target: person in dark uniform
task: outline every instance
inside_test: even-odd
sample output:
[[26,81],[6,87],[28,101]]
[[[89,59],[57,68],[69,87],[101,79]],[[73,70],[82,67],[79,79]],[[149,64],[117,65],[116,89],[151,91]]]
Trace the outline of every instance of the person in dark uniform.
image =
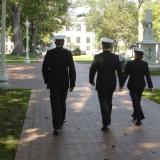
[[141,120],[145,118],[141,107],[141,97],[146,84],[145,80],[145,76],[148,84],[148,88],[152,89],[153,87],[152,81],[150,75],[148,65],[148,63],[142,60],[144,52],[143,49],[139,48],[135,48],[134,53],[135,51],[135,60],[128,62],[125,68],[124,73],[124,82],[123,82],[124,84],[126,80],[129,75],[129,78],[127,86],[130,92],[131,100],[132,98],[133,108],[133,115],[132,113],[133,120],[137,121],[136,122],[135,125],[138,126],[139,126],[142,124]]
[[96,72],[97,74],[96,84],[96,88],[98,95],[98,100],[99,98],[101,112],[102,118],[102,122],[103,126],[102,127],[102,131],[107,131],[108,127],[111,123],[112,100],[113,92],[115,91],[116,87],[116,70],[118,74],[120,88],[121,88],[122,78],[122,70],[119,58],[119,56],[112,53],[113,44],[113,40],[104,37],[100,40],[102,41],[102,46],[103,52],[99,54],[95,55],[94,59],[91,65],[89,73],[89,83],[94,86],[95,85],[94,80]]
[[70,51],[63,48],[64,42],[64,38],[66,38],[62,35],[58,35],[53,39],[55,39],[55,43],[56,47],[54,49],[48,50],[44,58],[43,64],[42,67],[42,72],[44,80],[45,83],[50,90],[50,97],[52,112],[53,127],[54,129],[53,133],[54,135],[58,135],[59,133],[58,129],[59,130],[63,124],[65,120],[66,110],[66,100],[68,89],[70,90],[68,91],[72,91],[75,86],[76,75],[75,66],[74,64],[72,55]]

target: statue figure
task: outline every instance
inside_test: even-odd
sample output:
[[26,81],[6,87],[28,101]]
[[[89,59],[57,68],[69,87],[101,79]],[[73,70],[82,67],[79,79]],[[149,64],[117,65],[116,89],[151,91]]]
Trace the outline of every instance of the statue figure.
[[146,12],[146,16],[145,23],[144,27],[146,28],[144,28],[143,41],[153,41],[153,37],[152,24],[152,13],[151,9],[147,9]]

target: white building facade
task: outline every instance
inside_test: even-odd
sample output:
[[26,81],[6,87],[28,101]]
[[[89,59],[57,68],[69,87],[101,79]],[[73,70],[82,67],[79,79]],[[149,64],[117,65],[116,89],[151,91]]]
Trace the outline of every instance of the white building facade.
[[[83,16],[79,16],[75,14],[74,15],[72,11],[72,16],[71,14],[72,20],[72,26],[65,26],[61,32],[60,31],[60,35],[61,34],[65,35],[65,43],[64,47],[72,51],[73,51],[78,48],[81,52],[81,54],[94,54],[94,53],[96,49],[95,33],[93,32],[87,31],[87,29],[85,21],[85,17]],[[54,35],[59,34],[59,33],[55,33]]]

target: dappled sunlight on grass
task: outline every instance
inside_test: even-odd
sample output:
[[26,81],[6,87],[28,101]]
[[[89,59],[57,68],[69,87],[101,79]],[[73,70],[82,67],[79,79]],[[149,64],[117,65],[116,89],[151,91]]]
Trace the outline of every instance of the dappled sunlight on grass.
[[155,102],[160,104],[160,89],[156,89],[152,91],[152,92],[146,89],[143,94],[144,98],[149,99]]
[[30,90],[24,89],[17,89],[13,90],[12,89],[8,90],[0,90],[0,135],[0,160],[3,159],[13,159],[13,158],[15,154],[18,141],[21,133],[22,127],[26,112],[27,106],[29,100],[30,94],[31,93]]
[[16,138],[10,135],[4,138],[1,138],[0,143],[2,145],[8,150],[16,149],[15,148],[18,143],[18,141],[19,140],[15,139]]

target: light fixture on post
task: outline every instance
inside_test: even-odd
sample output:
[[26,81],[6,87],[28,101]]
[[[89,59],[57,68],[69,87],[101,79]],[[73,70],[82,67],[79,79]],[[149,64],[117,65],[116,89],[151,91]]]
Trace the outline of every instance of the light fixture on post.
[[26,29],[26,56],[25,61],[26,63],[30,63],[29,52],[29,40],[28,31],[30,24],[30,23],[27,19],[25,23]]
[[8,79],[5,72],[5,68],[6,64],[5,59],[5,47],[6,31],[6,0],[2,0],[2,11],[1,26],[1,47],[0,62],[0,89],[7,89],[9,87],[8,80]]

